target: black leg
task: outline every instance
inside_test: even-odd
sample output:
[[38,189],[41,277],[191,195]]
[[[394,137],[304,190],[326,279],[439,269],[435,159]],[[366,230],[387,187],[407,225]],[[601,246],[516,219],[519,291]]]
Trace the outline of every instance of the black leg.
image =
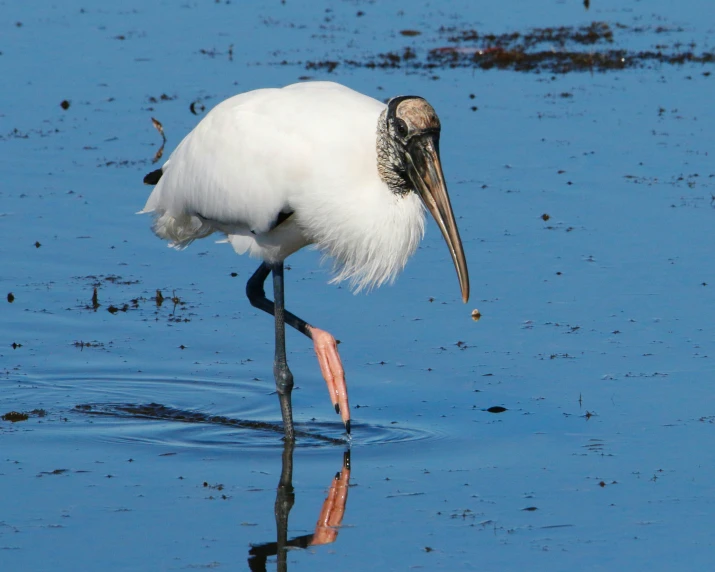
[[[276,387],[279,398],[286,440],[293,441],[295,437],[292,416],[291,394],[293,386],[293,376],[288,367],[285,346],[285,322],[312,339],[307,323],[291,313],[285,311],[284,302],[284,266],[282,262],[271,265],[263,262],[249,280],[246,287],[246,294],[253,306],[275,316],[275,349],[274,372]],[[271,272],[273,273],[274,293],[275,302],[268,300],[265,295],[264,284],[266,279]]]
[[[284,297],[284,266],[282,262],[271,265],[263,262],[247,282],[246,293],[251,305],[275,316],[275,349],[274,374],[284,427],[286,441],[293,441],[295,437],[292,416],[291,394],[293,386],[293,377],[287,364],[285,344],[285,323],[289,324],[300,332],[312,339],[311,333],[306,322],[289,312],[285,312]],[[273,273],[274,293],[275,302],[268,300],[265,295],[264,284],[266,279],[271,272]]]
[[[275,316],[275,306],[274,302],[266,298],[264,287],[265,281],[273,268],[264,261],[258,268],[248,281],[246,287],[246,294],[251,304],[255,307]],[[313,339],[308,325],[304,320],[285,310],[283,305],[284,318],[284,322],[311,339]],[[283,263],[281,263],[281,271],[282,273]]]
[[[275,316],[276,338],[274,371],[284,424],[286,439],[290,440],[294,438],[292,419],[291,394],[293,383],[293,377],[288,367],[285,349],[285,324],[289,325],[314,341],[315,349],[323,376],[326,381],[336,413],[341,415],[347,431],[350,434],[350,419],[346,385],[342,365],[336,347],[336,341],[331,334],[313,327],[300,318],[285,310],[284,301],[284,266],[282,261],[273,265],[263,262],[249,279],[246,286],[246,294],[253,306]],[[274,302],[266,298],[264,287],[265,279],[273,272],[274,292]]]
[[291,394],[293,387],[293,376],[288,367],[286,354],[285,339],[284,282],[284,270],[283,261],[272,265],[274,290],[275,342],[274,375],[276,383],[276,387],[280,403],[286,441],[292,442],[295,438],[292,415]]

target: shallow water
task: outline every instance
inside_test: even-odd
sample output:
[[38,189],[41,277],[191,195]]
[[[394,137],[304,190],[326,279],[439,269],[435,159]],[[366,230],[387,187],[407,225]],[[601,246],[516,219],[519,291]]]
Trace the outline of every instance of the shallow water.
[[[310,535],[347,447],[352,452],[347,508],[335,543],[286,552],[289,570],[516,570],[661,570],[706,568],[713,560],[714,460],[712,228],[715,174],[711,156],[713,64],[657,64],[604,72],[532,73],[492,69],[376,69],[347,65],[410,46],[419,58],[449,43],[441,27],[494,33],[608,22],[616,47],[628,50],[713,50],[710,3],[627,2],[547,2],[525,8],[522,2],[444,4],[352,1],[313,4],[120,2],[98,8],[71,0],[60,5],[0,2],[6,17],[0,41],[0,65],[9,88],[0,92],[0,260],[0,413],[29,412],[26,421],[0,421],[0,569],[104,570],[249,569],[249,549],[276,541],[274,508],[283,455],[272,372],[273,320],[248,306],[243,288],[256,263],[206,239],[177,254],[150,233],[148,216],[135,216],[148,194],[141,181],[162,141],[150,118],[161,120],[168,139],[164,159],[206,109],[235,92],[308,78],[336,80],[379,98],[418,92],[435,106],[443,123],[442,158],[471,273],[473,300],[463,306],[449,255],[434,224],[399,282],[363,297],[326,283],[331,273],[315,251],[297,253],[286,275],[288,308],[340,337],[353,410],[353,439],[348,443],[332,410],[308,340],[288,332],[289,361],[296,378],[295,418],[302,435],[293,456],[295,500],[288,523],[288,539]],[[332,72],[306,67],[321,60],[339,62]]]

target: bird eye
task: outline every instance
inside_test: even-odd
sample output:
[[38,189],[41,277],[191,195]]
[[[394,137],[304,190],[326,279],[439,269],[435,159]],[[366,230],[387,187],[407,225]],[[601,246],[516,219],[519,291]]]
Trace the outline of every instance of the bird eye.
[[407,125],[404,120],[397,118],[395,122],[395,125],[397,133],[400,137],[405,137],[408,133],[408,129]]

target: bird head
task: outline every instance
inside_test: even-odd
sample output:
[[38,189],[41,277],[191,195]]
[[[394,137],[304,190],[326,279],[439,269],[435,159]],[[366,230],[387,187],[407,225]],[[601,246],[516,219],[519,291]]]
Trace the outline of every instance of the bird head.
[[390,100],[380,121],[382,125],[378,126],[378,170],[383,180],[395,193],[403,195],[409,192],[416,192],[438,225],[449,248],[457,273],[464,303],[469,299],[469,277],[461,240],[454,217],[441,165],[439,146],[441,124],[433,107],[423,98],[416,96],[399,96]]

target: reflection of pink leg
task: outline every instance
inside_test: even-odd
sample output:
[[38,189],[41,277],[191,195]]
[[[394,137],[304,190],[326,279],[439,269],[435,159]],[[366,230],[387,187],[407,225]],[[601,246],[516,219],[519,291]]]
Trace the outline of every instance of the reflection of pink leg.
[[326,498],[323,504],[316,526],[311,545],[320,545],[332,543],[337,539],[338,531],[344,517],[348,494],[350,471],[349,464],[346,462],[341,472],[336,475],[332,482]]
[[328,332],[319,329],[313,326],[308,326],[312,338],[322,374],[326,382],[332,403],[336,410],[340,414],[348,433],[350,433],[350,415],[346,383],[343,366],[338,352],[335,338]]

